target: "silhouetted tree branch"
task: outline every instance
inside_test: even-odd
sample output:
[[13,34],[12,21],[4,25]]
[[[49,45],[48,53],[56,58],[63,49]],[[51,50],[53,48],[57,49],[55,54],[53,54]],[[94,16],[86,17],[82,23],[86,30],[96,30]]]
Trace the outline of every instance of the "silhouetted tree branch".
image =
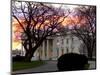
[[[75,23],[73,20],[74,28],[73,26],[74,31],[73,29],[72,33],[81,39],[86,46],[87,47],[88,57],[91,58],[92,58],[93,54],[94,51],[95,53],[96,49],[96,7],[94,6],[85,6],[87,7],[83,6],[81,6],[75,10],[78,10],[78,12],[76,13],[80,14],[81,18],[79,22],[80,23]],[[86,21],[83,23],[81,22]]]
[[[18,2],[19,4],[19,6],[16,6],[15,3],[14,5],[15,1],[12,6],[12,16],[16,19],[23,30],[21,38],[22,44],[24,48],[26,53],[25,56],[25,61],[30,61],[32,57],[33,57],[35,52],[37,49],[43,42],[48,36],[52,36],[52,35],[56,34],[57,30],[57,29],[61,24],[63,21],[68,15],[65,15],[64,11],[63,13],[63,9],[61,9],[61,6],[59,9],[55,8],[51,5],[51,6],[41,3],[25,2]],[[23,24],[21,21],[21,20],[25,22]],[[63,18],[61,21],[60,18],[63,17]]]

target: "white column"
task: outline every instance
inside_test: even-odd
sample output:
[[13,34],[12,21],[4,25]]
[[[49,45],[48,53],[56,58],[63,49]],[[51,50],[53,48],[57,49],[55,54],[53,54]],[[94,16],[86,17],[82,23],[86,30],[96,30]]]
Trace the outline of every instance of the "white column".
[[71,49],[71,38],[69,38],[68,47],[68,51],[70,54],[72,50]]
[[60,57],[62,53],[62,47],[60,45],[59,50],[59,56],[57,57]]
[[47,61],[49,58],[49,40],[47,40]]
[[66,39],[64,39],[64,55],[66,52]]
[[21,56],[24,56],[24,52],[25,53],[23,49],[23,45],[21,43]]
[[57,50],[56,52],[57,48],[57,45],[54,37],[53,42],[53,47],[52,51],[53,49],[52,53],[53,51],[52,56],[54,60],[55,60],[57,56]]
[[69,53],[70,52],[69,49],[69,37],[67,37],[66,42],[66,52]]
[[20,48],[21,52],[21,56],[23,56],[23,47],[21,43],[21,50]]
[[42,44],[42,59],[45,60],[45,40]]

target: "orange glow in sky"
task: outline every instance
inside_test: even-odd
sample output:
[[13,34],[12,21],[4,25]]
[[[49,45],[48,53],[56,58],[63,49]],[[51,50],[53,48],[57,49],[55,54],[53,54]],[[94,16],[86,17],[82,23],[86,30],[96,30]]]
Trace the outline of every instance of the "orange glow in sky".
[[[21,49],[21,39],[20,41],[21,37],[20,38],[21,35],[22,30],[23,31],[21,27],[17,21],[17,19],[16,21],[13,17],[12,28],[12,50],[19,49]],[[79,18],[77,17],[72,18],[70,17],[66,17],[62,23],[63,26],[72,25],[73,23],[74,22],[72,21],[73,19],[76,24],[79,22]],[[43,23],[45,24],[49,24],[49,22],[51,21],[47,20]],[[59,20],[59,22],[62,21],[63,17],[62,16]],[[81,23],[85,23],[85,19],[84,21],[85,18],[84,18]],[[23,20],[19,20],[21,21],[22,24],[23,22]],[[39,22],[36,27],[40,26],[39,25],[38,26]]]

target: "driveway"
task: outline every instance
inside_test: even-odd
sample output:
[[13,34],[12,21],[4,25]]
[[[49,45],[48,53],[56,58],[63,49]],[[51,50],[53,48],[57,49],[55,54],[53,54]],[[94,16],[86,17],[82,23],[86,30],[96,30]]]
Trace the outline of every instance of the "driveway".
[[14,71],[13,74],[24,73],[31,73],[44,72],[57,71],[57,65],[56,67],[57,61],[46,61],[46,64],[43,65],[35,68],[27,69],[18,71]]
[[[57,71],[57,65],[56,67],[57,61],[46,61],[46,64],[43,65],[35,68],[27,69],[18,71],[14,71],[13,74],[17,74],[28,73],[35,73],[48,72],[52,72]],[[95,61],[89,61],[90,65],[90,68],[88,69],[95,69],[96,68],[96,64]]]

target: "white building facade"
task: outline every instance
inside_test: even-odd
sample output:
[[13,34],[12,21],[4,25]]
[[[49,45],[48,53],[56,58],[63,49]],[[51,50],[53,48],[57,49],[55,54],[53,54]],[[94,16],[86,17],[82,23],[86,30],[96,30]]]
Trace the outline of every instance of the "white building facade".
[[[64,35],[60,36],[62,35],[57,35],[50,37],[49,37],[45,40],[44,41],[40,47],[36,51],[33,58],[31,59],[34,60],[56,60],[62,55],[68,53],[74,53],[83,54],[87,55],[87,51],[85,46],[81,40],[77,37],[70,34],[66,34],[68,35]],[[13,56],[18,55],[24,56],[25,55],[25,51],[23,45],[20,50],[16,51],[16,49],[12,54]]]
[[57,36],[49,37],[42,43],[41,47],[39,47],[37,51],[35,53],[33,58],[31,59],[34,60],[56,60],[62,55],[68,53],[75,53],[88,55],[87,54],[86,50],[87,52],[86,48],[83,43],[78,37],[74,36],[73,36],[69,34],[70,35],[64,36],[60,36],[62,35]]

